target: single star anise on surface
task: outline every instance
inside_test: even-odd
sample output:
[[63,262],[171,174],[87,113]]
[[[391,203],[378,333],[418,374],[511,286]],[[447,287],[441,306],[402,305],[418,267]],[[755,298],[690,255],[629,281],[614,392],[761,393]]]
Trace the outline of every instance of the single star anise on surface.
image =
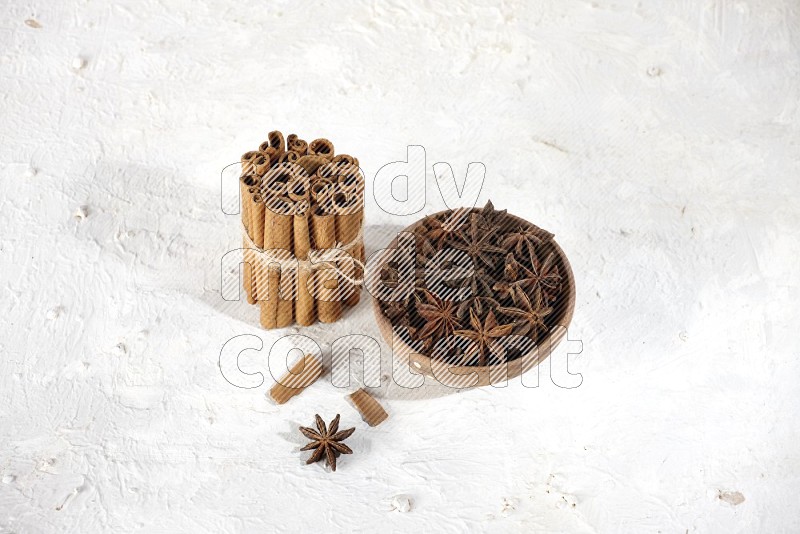
[[529,254],[533,254],[536,247],[552,239],[552,234],[534,225],[530,225],[530,227],[519,226],[517,230],[506,234],[500,245],[507,250],[513,249],[515,253],[521,256],[525,249]]
[[450,336],[456,328],[460,328],[461,324],[456,317],[454,303],[450,301],[445,301],[425,289],[417,294],[416,311],[425,322],[421,328],[416,332],[417,338],[426,338],[430,337],[443,338]]
[[487,359],[493,356],[495,360],[503,361],[505,357],[505,350],[500,338],[510,335],[515,325],[511,324],[499,325],[494,313],[491,309],[483,323],[474,311],[470,309],[470,324],[472,328],[468,330],[458,330],[453,333],[458,336],[464,337],[472,342],[465,352],[464,357],[468,364],[474,364],[477,360],[477,365],[482,366],[486,365]]
[[447,244],[456,249],[466,252],[472,260],[475,267],[479,267],[479,260],[494,270],[495,264],[492,254],[504,254],[506,250],[491,244],[491,239],[497,231],[497,227],[489,229],[480,227],[480,216],[476,214],[472,214],[470,220],[469,231],[456,234],[454,239],[449,240]]
[[340,442],[353,434],[356,428],[351,428],[346,430],[338,431],[340,416],[338,413],[328,427],[319,415],[315,415],[317,430],[306,427],[299,427],[302,434],[312,441],[300,450],[305,451],[314,449],[313,453],[305,463],[309,464],[320,461],[324,456],[332,471],[336,471],[336,457],[340,454],[352,454],[353,451],[346,445]]
[[535,306],[526,293],[519,292],[519,302],[517,307],[499,307],[499,312],[510,317],[514,320],[514,334],[521,335],[526,335],[533,338],[537,337],[540,331],[546,328],[544,318],[552,313],[553,308],[544,306],[539,303]]

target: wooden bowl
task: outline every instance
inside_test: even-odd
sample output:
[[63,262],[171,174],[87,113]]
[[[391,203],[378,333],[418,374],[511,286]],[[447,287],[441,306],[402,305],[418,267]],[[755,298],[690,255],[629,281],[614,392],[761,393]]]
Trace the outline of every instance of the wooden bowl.
[[[383,313],[378,299],[372,298],[373,311],[382,336],[392,348],[395,357],[408,357],[411,370],[435,379],[447,386],[458,388],[482,386],[501,383],[519,376],[533,368],[550,355],[565,336],[573,316],[576,296],[574,276],[566,255],[555,240],[550,240],[552,250],[556,256],[563,283],[556,318],[550,330],[536,346],[527,353],[506,363],[483,366],[463,366],[446,363],[415,351],[395,332],[390,321]],[[530,222],[507,213],[508,218],[516,224],[530,226]],[[427,219],[421,219],[401,232],[412,232]],[[376,265],[377,273],[389,259],[387,255],[382,262]],[[397,247],[396,237],[388,248]],[[481,212],[477,208],[471,212]],[[432,216],[440,215],[445,212],[440,212]]]

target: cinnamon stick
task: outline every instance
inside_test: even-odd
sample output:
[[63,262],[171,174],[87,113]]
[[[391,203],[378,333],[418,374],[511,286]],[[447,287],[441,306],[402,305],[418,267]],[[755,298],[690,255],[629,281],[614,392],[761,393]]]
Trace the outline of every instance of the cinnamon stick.
[[308,153],[311,155],[317,155],[325,158],[329,161],[334,155],[334,147],[332,142],[324,138],[320,138],[312,141],[308,146]]
[[272,329],[277,328],[277,319],[278,299],[280,280],[280,272],[278,268],[274,266],[268,265],[261,271],[266,270],[266,281],[267,287],[266,296],[263,290],[259,301],[260,311],[260,324],[265,329]]
[[242,239],[243,261],[243,277],[242,284],[245,294],[247,302],[254,305],[256,301],[253,295],[253,278],[252,273],[253,273],[251,261],[251,253],[249,247],[248,239],[243,234]]
[[[319,320],[324,323],[331,323],[337,321],[342,316],[342,302],[340,301],[339,278],[336,272],[330,267],[317,268],[313,273],[313,285],[315,292]],[[335,225],[335,218],[333,214],[325,213],[318,205],[312,215],[312,220],[314,243],[314,248],[318,250],[334,248],[336,240]]]
[[287,185],[287,190],[288,196],[292,201],[296,202],[310,199],[310,183],[306,177],[296,176],[291,179]]
[[[268,251],[276,249],[291,250],[291,235],[287,237],[283,235],[286,230],[286,212],[289,208],[283,202],[274,198],[270,198],[265,205],[264,250]],[[260,296],[260,322],[263,328],[268,329],[277,328],[280,303],[279,295],[280,291],[281,270],[277,265],[272,264],[262,266],[262,274],[266,270],[267,287],[266,296],[262,290]],[[288,217],[288,231],[291,231],[291,217]]]
[[258,193],[256,193],[251,196],[252,201],[251,206],[253,233],[253,241],[256,246],[261,249],[264,249],[265,231],[265,205],[263,197]]
[[277,150],[279,154],[285,153],[286,147],[284,139],[282,132],[276,130],[268,133],[268,139],[269,145]]
[[279,164],[287,162],[295,162],[301,157],[295,152],[288,151],[290,152],[283,152],[279,158],[278,162]]
[[277,149],[269,145],[269,141],[266,141],[259,146],[260,154],[264,156],[270,164],[270,167],[275,165],[278,161],[281,154]]
[[352,165],[358,168],[359,164],[357,159],[351,155],[345,154],[340,154],[333,157],[331,161],[339,165]]
[[316,179],[325,179],[330,181],[335,182],[334,174],[339,167],[339,164],[335,164],[331,162],[329,162],[317,168],[315,175]]
[[[290,206],[283,201],[275,200],[271,205],[273,211],[270,243],[272,248],[293,252],[293,214]],[[295,272],[282,269],[280,273],[280,292],[277,304],[276,325],[279,328],[292,324],[293,320],[294,286]]]
[[252,160],[259,155],[259,151],[248,151],[241,156],[241,161],[242,171],[241,175],[244,176],[252,173]]
[[[252,239],[251,208],[251,195],[250,190],[258,183],[253,175],[245,175],[240,180],[241,216],[244,229],[250,239]],[[244,262],[243,275],[243,286],[245,290],[247,301],[251,304],[255,304],[255,298],[253,294],[253,271],[252,267],[253,259],[253,255],[247,240],[243,235],[243,258]]]
[[275,167],[271,168],[265,175],[263,179],[264,185],[264,189],[267,195],[271,197],[279,197],[287,194],[287,190],[289,182],[296,178],[298,170],[290,163],[278,163]]
[[295,152],[302,156],[306,155],[308,152],[308,143],[304,140],[300,139],[295,135],[289,142],[288,146],[288,150]]
[[248,189],[257,185],[256,179],[253,175],[249,174],[241,177],[240,180],[240,195],[242,223],[249,235],[251,234],[250,225],[251,219],[249,209],[250,209],[249,194]]
[[328,163],[328,159],[318,155],[306,155],[299,158],[295,163],[297,165],[303,168],[310,177],[315,175],[318,168]]
[[269,395],[277,404],[284,404],[316,381],[323,374],[323,367],[320,359],[309,354],[300,359],[270,390]]
[[316,204],[322,206],[327,206],[330,202],[333,191],[333,184],[330,180],[322,179],[312,183],[310,190],[310,195],[312,200],[312,204]]
[[[300,267],[298,272],[297,285],[297,295],[295,319],[298,324],[306,326],[313,324],[316,319],[315,305],[314,298],[309,287],[311,271],[306,267]],[[293,223],[294,245],[294,254],[301,262],[307,260],[310,249],[309,215],[310,207],[308,201],[295,202]]]
[[[362,224],[362,219],[363,213],[359,206],[357,198],[354,196],[349,197],[343,193],[336,193],[333,198],[335,216],[336,240],[344,245],[350,244],[358,237]],[[345,302],[348,306],[353,306],[359,303],[360,297],[360,286],[343,281],[345,285],[342,293],[347,295]],[[349,249],[351,257],[360,260],[359,255],[358,242]],[[352,273],[355,274],[355,268]]]
[[[259,249],[264,248],[264,204],[255,186],[249,189],[250,209],[250,223],[251,233],[250,237],[253,244]],[[258,282],[263,276],[260,258],[257,250],[250,250],[249,253],[251,278],[250,289],[253,302],[250,303],[255,305],[255,301],[259,300],[258,291]]]
[[[265,206],[264,201],[260,194],[256,193],[251,196],[251,222],[253,229],[253,242],[257,248],[264,249]],[[258,288],[260,283],[264,278],[263,263],[259,254],[255,252],[251,254],[253,279],[252,285],[253,299],[256,301],[260,300]]]
[[361,388],[348,396],[349,399],[360,414],[362,418],[368,425],[373,427],[378,425],[388,418],[388,414],[378,401],[362,388]]
[[269,156],[262,153],[258,153],[260,154],[251,161],[253,165],[255,174],[260,177],[265,175],[269,169],[271,164],[270,161]]

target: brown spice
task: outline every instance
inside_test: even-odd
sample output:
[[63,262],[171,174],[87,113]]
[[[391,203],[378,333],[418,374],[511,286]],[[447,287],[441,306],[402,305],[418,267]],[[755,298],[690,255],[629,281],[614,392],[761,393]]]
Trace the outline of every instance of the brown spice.
[[336,459],[339,454],[351,454],[354,452],[346,445],[342,441],[354,434],[355,428],[339,431],[340,416],[338,413],[327,428],[321,417],[317,414],[315,419],[317,430],[306,427],[299,427],[302,434],[312,441],[301,449],[301,451],[314,450],[311,456],[307,459],[306,464],[314,463],[325,458],[332,471],[336,472]]
[[388,414],[378,401],[366,391],[362,387],[348,396],[349,399],[361,415],[363,420],[370,426],[377,426],[388,418]]

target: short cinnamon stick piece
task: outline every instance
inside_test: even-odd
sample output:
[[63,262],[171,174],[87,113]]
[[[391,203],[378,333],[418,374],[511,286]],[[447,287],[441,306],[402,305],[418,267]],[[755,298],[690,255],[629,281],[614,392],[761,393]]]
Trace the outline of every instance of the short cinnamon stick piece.
[[349,395],[348,398],[361,415],[363,420],[370,426],[377,426],[388,418],[388,414],[378,401],[362,388]]
[[269,396],[278,404],[283,404],[300,393],[307,387],[314,383],[322,374],[323,370],[322,364],[319,358],[309,354],[300,359],[269,391]]

